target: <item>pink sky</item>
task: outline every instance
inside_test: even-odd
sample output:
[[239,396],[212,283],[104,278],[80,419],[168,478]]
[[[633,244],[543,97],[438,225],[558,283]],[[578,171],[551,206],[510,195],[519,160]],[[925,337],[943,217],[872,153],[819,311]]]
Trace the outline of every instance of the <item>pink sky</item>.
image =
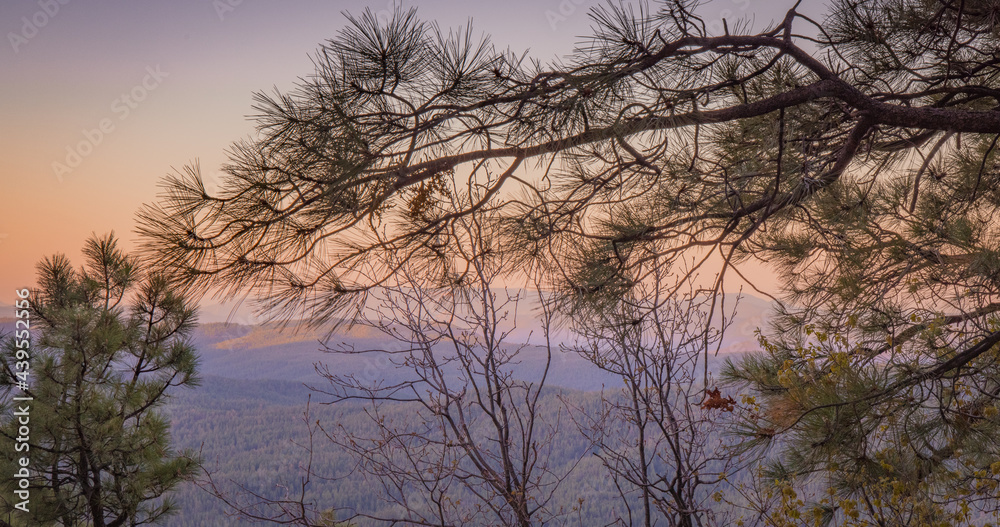
[[[11,304],[15,288],[33,285],[35,262],[59,251],[79,262],[79,246],[92,233],[116,232],[129,249],[133,244],[134,213],[143,203],[155,200],[161,177],[198,159],[205,174],[217,173],[228,145],[252,133],[251,98],[254,91],[291,88],[297,78],[312,73],[309,54],[345,24],[341,11],[386,10],[392,0],[350,2],[345,0],[318,1],[210,0],[139,1],[27,0],[0,2],[0,66],[3,101],[0,112],[0,186],[4,211],[0,218],[0,303]],[[494,44],[525,50],[546,61],[571,51],[577,36],[589,33],[586,11],[596,0],[510,0],[495,2],[409,0],[403,6],[416,5],[422,19],[438,21],[443,28],[465,24],[472,17],[474,27],[491,35]],[[755,14],[758,30],[789,8],[760,0],[715,0],[701,11],[706,20]]]

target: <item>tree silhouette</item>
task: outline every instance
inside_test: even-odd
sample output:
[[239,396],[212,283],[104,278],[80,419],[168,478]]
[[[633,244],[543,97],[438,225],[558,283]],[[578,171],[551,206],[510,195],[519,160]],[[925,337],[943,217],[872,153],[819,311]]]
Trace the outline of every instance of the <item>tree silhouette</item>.
[[[553,497],[572,468],[555,470],[549,459],[560,447],[553,442],[559,430],[559,404],[555,403],[556,392],[546,384],[555,349],[549,338],[551,310],[539,288],[504,287],[497,281],[510,271],[497,226],[485,216],[468,216],[452,224],[452,235],[463,242],[441,249],[451,268],[451,279],[443,286],[440,277],[422,275],[407,262],[398,262],[400,272],[363,306],[354,322],[368,327],[383,335],[384,346],[362,349],[346,343],[328,345],[326,352],[361,356],[383,365],[376,373],[343,371],[327,364],[317,364],[317,372],[330,384],[311,388],[328,404],[361,402],[367,424],[353,427],[340,422],[312,421],[306,411],[308,441],[302,445],[307,458],[302,465],[301,485],[278,499],[246,490],[228,493],[210,476],[203,487],[222,499],[240,517],[279,524],[308,526],[337,525],[330,513],[347,524],[468,525],[477,524],[527,526],[555,521],[568,512],[552,506]],[[313,472],[311,459],[316,445],[314,437],[324,437],[355,460],[351,477],[371,489],[387,505],[379,511],[340,508],[325,511],[308,492],[310,482],[330,476]],[[533,303],[539,308],[540,331],[530,344],[516,338],[518,315],[530,310]],[[521,361],[531,361],[539,370],[525,373]],[[392,382],[375,374],[388,375]]]
[[[401,511],[397,517],[372,516],[360,511],[357,517],[418,525],[505,525],[525,527],[557,521],[565,512],[550,506],[554,495],[568,473],[554,470],[550,462],[560,425],[560,412],[545,412],[543,398],[555,398],[555,391],[546,385],[556,346],[550,339],[551,307],[537,286],[526,289],[502,287],[498,279],[510,272],[499,232],[486,215],[457,219],[450,234],[461,241],[441,251],[458,271],[447,286],[434,277],[421,276],[406,262],[398,262],[400,272],[364,310],[358,321],[383,333],[391,344],[374,349],[359,349],[347,345],[328,348],[335,353],[387,357],[391,367],[402,371],[402,380],[394,382],[318,367],[331,386],[321,391],[336,401],[363,400],[372,427],[364,431],[337,425],[324,427],[328,439],[358,460],[358,471],[374,481],[382,497]],[[528,312],[535,303],[540,327],[532,345],[516,338],[518,313]],[[405,405],[405,419],[391,417],[398,404]],[[526,372],[521,364],[529,361],[537,371]]]
[[[697,273],[713,254],[723,262],[714,292],[749,259],[761,260],[778,269],[787,306],[766,338],[765,354],[731,370],[730,377],[763,394],[760,411],[748,411],[747,434],[757,446],[780,446],[785,474],[826,473],[846,499],[859,499],[872,482],[906,482],[895,491],[917,503],[955,504],[954,481],[994,483],[989,467],[998,454],[996,396],[1000,260],[997,143],[1000,134],[997,17],[993,3],[977,0],[834,0],[822,22],[803,16],[794,5],[781,21],[758,33],[735,21],[713,35],[688,1],[675,0],[656,6],[611,5],[593,10],[594,33],[566,62],[546,65],[494,47],[467,29],[446,33],[400,10],[382,27],[370,11],[356,18],[315,56],[316,72],[291,93],[257,96],[257,137],[234,146],[220,193],[208,196],[195,166],[167,179],[164,199],[139,214],[148,252],[186,283],[227,292],[255,291],[266,314],[284,318],[302,312],[318,322],[346,313],[368,291],[398,277],[401,262],[422,267],[428,276],[449,277],[445,247],[456,243],[451,225],[496,210],[514,266],[542,269],[570,314],[582,304],[610,306],[656,276],[649,259]],[[436,181],[454,170],[461,187],[442,187]],[[967,498],[993,508],[980,492]]]
[[[727,486],[726,477],[740,471],[742,462],[733,440],[725,435],[735,400],[722,396],[720,389],[704,387],[704,346],[718,349],[729,318],[717,320],[705,338],[712,297],[698,293],[690,284],[679,292],[673,276],[658,274],[613,308],[577,314],[575,324],[582,341],[573,348],[603,370],[622,380],[621,386],[606,386],[597,411],[575,410],[575,419],[582,433],[596,445],[595,453],[614,481],[629,515],[618,520],[628,525],[689,527],[732,524],[736,517],[719,508],[712,497]],[[656,267],[655,259],[647,263]]]

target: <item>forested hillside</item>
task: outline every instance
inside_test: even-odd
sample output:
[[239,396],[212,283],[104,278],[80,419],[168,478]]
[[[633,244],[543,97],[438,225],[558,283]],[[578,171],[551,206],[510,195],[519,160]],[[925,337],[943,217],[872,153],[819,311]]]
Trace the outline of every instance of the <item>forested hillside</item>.
[[[324,404],[330,398],[309,388],[325,389],[326,381],[315,371],[318,362],[336,373],[354,373],[364,380],[394,382],[408,375],[406,368],[395,368],[387,354],[351,355],[324,352],[322,342],[352,346],[358,349],[397,349],[399,344],[368,328],[356,326],[328,337],[324,331],[299,324],[280,326],[276,324],[247,325],[211,322],[199,325],[192,338],[200,354],[201,386],[173,391],[166,408],[175,449],[191,448],[201,453],[205,468],[220,491],[245,502],[250,492],[271,498],[298,496],[307,456],[309,431],[303,416],[310,400],[310,421],[324,427],[340,425],[361,432],[372,427],[361,402]],[[592,455],[574,420],[574,412],[598,405],[602,390],[610,394],[620,389],[621,380],[602,371],[576,353],[562,349],[555,353],[541,410],[546,424],[559,428],[550,458],[554,471],[571,473],[557,494],[555,509],[566,511],[559,521],[569,525],[604,525],[610,518],[629,516],[599,459]],[[314,429],[313,466],[315,474],[307,489],[307,499],[321,506],[379,514],[388,506],[378,499],[380,483],[353,471],[354,459],[328,442],[321,429]],[[203,526],[210,517],[212,525],[245,525],[247,521],[227,515],[227,505],[208,491],[204,476],[199,484],[185,483],[173,496],[180,511],[165,524],[174,527]],[[524,380],[535,381],[547,358],[541,346],[528,346],[521,350],[514,373]],[[729,350],[748,344],[757,320],[738,318],[725,349]],[[413,415],[403,403],[385,412],[389,419],[410,420]],[[530,340],[532,319],[524,315],[519,335]],[[710,370],[717,373],[723,361],[732,354],[710,357]],[[14,319],[0,318],[0,332],[10,332]],[[751,298],[751,302],[764,305],[765,301]],[[761,311],[746,310],[757,317]]]
[[[247,499],[246,490],[272,498],[298,495],[307,453],[308,429],[303,415],[309,400],[311,421],[325,427],[341,425],[360,432],[372,427],[361,403],[322,404],[330,398],[310,390],[306,384],[322,390],[325,381],[315,372],[314,363],[320,360],[339,373],[354,372],[391,380],[399,374],[386,359],[323,353],[318,340],[324,335],[304,328],[280,330],[276,325],[245,326],[212,322],[201,326],[195,335],[202,357],[203,382],[200,388],[176,391],[168,407],[175,447],[200,450],[206,468],[219,488],[237,499]],[[609,394],[620,388],[620,380],[600,371],[584,359],[570,352],[559,353],[541,404],[546,423],[559,428],[550,459],[555,472],[570,472],[570,477],[560,486],[556,508],[566,511],[562,521],[569,525],[605,525],[610,518],[629,515],[600,461],[588,451],[588,445],[577,429],[572,409],[594,408],[599,402],[602,388]],[[380,483],[352,471],[354,459],[328,442],[320,429],[314,435],[313,469],[321,478],[313,478],[308,487],[307,498],[326,508],[354,509],[374,514],[387,507],[377,499]],[[227,509],[224,503],[199,486],[187,483],[175,496],[181,512],[166,523],[173,527],[202,526],[206,518],[213,518],[213,525],[241,525],[240,519],[225,516]],[[355,346],[391,346],[374,333],[355,329],[338,336]],[[518,371],[527,378],[533,377],[543,356],[541,349],[528,347]],[[385,412],[389,419],[413,419],[405,405],[399,404]],[[716,372],[727,354],[711,360],[711,369]]]
[[[308,442],[308,430],[303,416],[309,391],[299,383],[288,381],[244,381],[208,376],[201,388],[177,393],[169,408],[173,438],[177,446],[201,450],[206,469],[219,487],[237,499],[248,499],[240,488],[272,498],[298,495],[308,453],[303,446]],[[599,460],[590,454],[587,443],[578,432],[564,402],[580,408],[598,404],[598,394],[566,390],[554,390],[544,398],[544,412],[558,419],[560,433],[552,445],[554,470],[567,470],[575,464],[570,476],[561,486],[556,507],[567,511],[561,524],[592,526],[604,525],[615,518],[628,515]],[[378,500],[379,483],[352,472],[353,459],[328,443],[319,432],[312,462],[315,472],[326,479],[313,478],[308,488],[307,498],[327,508],[337,507],[375,513],[385,510],[386,505]],[[244,525],[239,519],[225,516],[227,510],[224,503],[196,485],[188,484],[174,495],[181,511],[166,523],[172,527],[200,527],[211,517],[211,526]],[[370,426],[361,404],[338,404],[336,408],[317,403],[323,399],[314,395],[310,410],[311,418],[326,427],[340,425],[360,430]],[[412,417],[403,404],[385,413],[389,419],[405,420]]]
[[[308,391],[298,383],[286,381],[246,381],[207,377],[203,388],[176,395],[170,409],[173,434],[177,446],[201,449],[206,468],[221,488],[240,500],[238,484],[250,491],[273,498],[297,494],[308,454],[302,446],[307,443],[308,433],[303,417]],[[377,500],[379,484],[352,473],[352,459],[332,446],[321,435],[316,438],[313,466],[315,472],[328,480],[314,479],[308,489],[309,499],[329,508],[351,508],[376,513],[385,506]],[[564,502],[568,511],[582,498],[584,517],[597,518],[616,507],[614,488],[600,483],[604,481],[599,464],[587,459],[586,445],[567,416],[562,415],[563,432],[554,447],[557,465],[572,465],[582,458],[571,483],[565,486]],[[236,518],[222,519],[226,509],[223,503],[195,485],[189,485],[175,495],[182,511],[167,524],[173,526],[202,526],[207,518],[220,518],[212,525],[238,525]],[[360,430],[369,425],[360,404],[339,404],[336,408],[316,403],[323,399],[314,397],[310,415],[325,427],[340,425]],[[596,397],[584,393],[563,391],[562,395],[580,405],[595,401]],[[387,419],[405,420],[411,415],[403,405],[387,412]],[[546,409],[557,415],[562,404],[554,392],[546,397]]]

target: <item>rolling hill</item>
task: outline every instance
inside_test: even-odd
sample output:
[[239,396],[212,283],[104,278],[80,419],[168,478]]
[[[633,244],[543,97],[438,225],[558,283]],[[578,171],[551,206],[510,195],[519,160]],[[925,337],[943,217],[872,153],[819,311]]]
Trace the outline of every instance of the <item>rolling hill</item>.
[[[171,420],[173,443],[177,448],[199,452],[218,485],[234,493],[240,485],[253,492],[276,497],[297,484],[305,454],[301,446],[307,435],[302,413],[312,393],[312,419],[358,427],[367,426],[362,405],[355,403],[327,406],[328,397],[310,391],[309,386],[322,388],[326,382],[316,371],[319,363],[335,374],[353,374],[361,380],[394,382],[407,378],[408,369],[396,367],[390,353],[403,345],[370,328],[355,326],[332,334],[297,322],[289,325],[223,322],[228,309],[212,305],[206,312],[209,321],[200,325],[191,337],[200,354],[201,387],[174,391],[164,410]],[[558,499],[569,507],[586,497],[579,518],[604,518],[619,504],[614,489],[602,487],[602,470],[596,459],[585,455],[587,446],[579,442],[573,426],[567,423],[560,436],[555,463],[565,469],[584,457]],[[622,380],[598,369],[582,357],[561,347],[553,353],[549,371],[546,404],[553,409],[567,400],[583,405],[595,402],[601,390],[617,390]],[[382,506],[375,498],[374,482],[361,483],[351,476],[351,459],[321,440],[313,464],[327,479],[312,483],[311,494],[319,503],[376,510]],[[171,527],[241,525],[235,518],[225,517],[225,505],[195,484],[186,484],[174,495],[182,512],[165,523]],[[745,296],[718,357],[710,357],[710,369],[715,372],[727,355],[755,348],[754,330],[764,323],[770,304],[760,298]],[[524,341],[513,374],[526,381],[537,381],[546,364],[547,355],[540,345],[538,320],[529,308],[518,311],[512,339]],[[370,354],[325,353],[323,343],[351,348],[386,350]],[[0,333],[10,333],[15,323],[0,304]],[[556,335],[563,345],[568,340],[565,331]],[[397,418],[406,419],[409,414],[399,409]],[[253,319],[241,316],[232,318],[250,323]]]

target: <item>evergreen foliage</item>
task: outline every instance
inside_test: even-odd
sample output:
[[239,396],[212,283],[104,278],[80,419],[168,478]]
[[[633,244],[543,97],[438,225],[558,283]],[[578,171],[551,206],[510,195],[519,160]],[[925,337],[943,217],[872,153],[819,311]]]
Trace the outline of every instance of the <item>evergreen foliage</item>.
[[792,7],[781,21],[757,33],[736,22],[713,35],[690,1],[672,0],[657,6],[610,4],[593,10],[594,34],[566,63],[544,65],[494,47],[468,29],[446,33],[399,8],[384,26],[371,11],[350,19],[347,28],[318,51],[316,73],[290,93],[258,96],[258,136],[235,147],[219,195],[208,195],[196,166],[168,179],[163,201],[143,209],[140,219],[147,250],[183,284],[258,294],[263,312],[279,318],[304,313],[318,324],[349,312],[370,292],[400,275],[402,267],[447,286],[464,276],[454,263],[464,241],[455,235],[457,222],[488,219],[504,234],[505,262],[511,269],[536,271],[560,296],[562,313],[613,312],[669,269],[693,277],[712,254],[724,264],[709,293],[722,292],[725,277],[753,258],[777,269],[786,305],[762,338],[762,355],[731,367],[727,377],[751,398],[739,407],[747,451],[770,456],[774,468],[762,481],[783,482],[778,516],[759,511],[768,522],[799,513],[797,490],[815,483],[832,492],[812,506],[814,521],[888,525],[970,522],[977,512],[995,514],[1000,454],[1000,251],[1000,153],[1000,12],[992,0],[833,0],[825,20],[812,20]]
[[[30,367],[26,390],[18,386],[15,336],[6,337],[0,361],[0,385],[2,400],[0,431],[4,440],[0,465],[5,476],[16,473],[21,455],[30,458],[28,511],[14,510],[15,479],[3,477],[2,507],[18,524],[110,527],[144,525],[160,521],[175,510],[168,493],[180,483],[195,476],[201,465],[192,451],[175,452],[170,446],[169,424],[161,412],[170,388],[197,385],[197,355],[187,339],[195,323],[195,310],[159,276],[143,274],[137,260],[121,252],[113,235],[88,239],[83,250],[87,263],[77,270],[63,254],[46,258],[38,264],[38,284],[28,299],[30,318]],[[20,425],[11,408],[30,405],[28,451],[15,452],[14,443]],[[15,401],[12,397],[31,397],[31,402]]]

